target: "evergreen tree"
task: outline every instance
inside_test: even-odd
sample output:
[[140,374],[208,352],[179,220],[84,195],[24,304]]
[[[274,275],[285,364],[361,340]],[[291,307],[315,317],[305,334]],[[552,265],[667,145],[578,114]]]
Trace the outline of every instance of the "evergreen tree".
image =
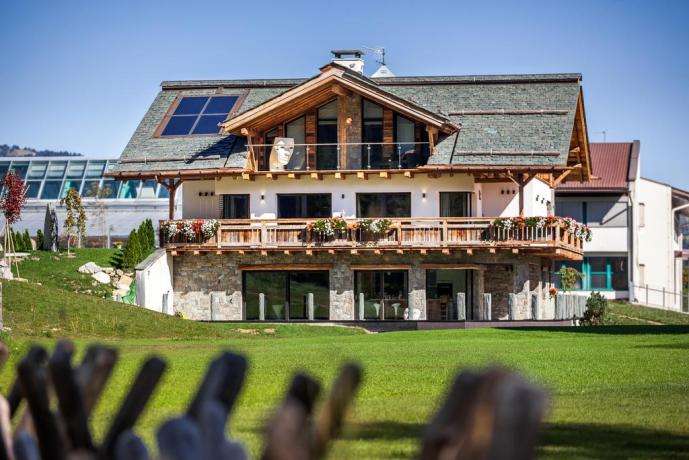
[[44,239],[43,233],[41,229],[37,229],[36,240],[36,244],[37,250],[41,250],[43,249]]
[[141,260],[142,250],[137,230],[133,229],[130,233],[125,248],[124,248],[122,264],[124,268],[130,269],[135,267]]
[[13,238],[14,248],[15,252],[25,252],[25,243],[22,234],[18,231],[13,231]]
[[155,231],[153,223],[151,219],[147,219],[148,224],[149,244],[151,251],[155,250]]
[[26,229],[23,234],[23,238],[25,250],[26,251],[28,252],[33,250],[31,239],[29,234],[28,229]]

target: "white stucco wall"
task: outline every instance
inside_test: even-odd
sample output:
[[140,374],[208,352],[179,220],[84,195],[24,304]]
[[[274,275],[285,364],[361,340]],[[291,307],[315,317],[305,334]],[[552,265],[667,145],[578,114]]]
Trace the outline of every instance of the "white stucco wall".
[[[372,178],[365,180],[349,177],[345,181],[328,177],[320,181],[305,177],[299,180],[293,180],[282,178],[276,181],[259,177],[254,181],[249,181],[238,178],[223,178],[216,182],[215,195],[239,193],[250,194],[250,210],[252,218],[272,219],[277,217],[277,193],[332,193],[332,214],[349,218],[356,218],[356,193],[411,192],[411,213],[413,217],[437,217],[439,212],[439,193],[457,191],[477,193],[478,187],[471,176],[459,175],[447,176],[431,179],[424,175],[417,175],[413,178],[394,176],[390,179]],[[476,214],[477,197],[474,197],[473,209]],[[198,205],[193,205],[197,207],[191,212],[198,212]],[[185,195],[185,218],[187,204]]]
[[628,249],[628,244],[629,232],[628,227],[592,227],[592,241],[584,243],[584,250],[586,255],[590,256],[598,252],[614,252],[627,254]]
[[[136,304],[151,310],[172,315],[173,313],[173,296],[172,271],[173,257],[167,253],[164,249],[159,249],[136,267]],[[164,305],[164,295],[167,294],[167,303]]]
[[[215,187],[215,181],[211,180],[205,181],[185,181],[181,187],[182,200],[183,206],[182,216],[188,219],[215,218],[219,218],[219,199],[216,194]],[[249,193],[247,192],[234,192],[237,193]]]
[[[513,217],[519,215],[519,195],[518,186],[510,181],[506,183],[487,183],[481,184],[483,199],[483,204],[482,215],[486,217]],[[533,179],[524,186],[524,216],[544,216],[548,215],[548,202],[552,201],[552,191],[548,185],[538,179]]]
[[[101,236],[109,234],[114,238],[126,238],[132,229],[136,228],[147,218],[151,218],[156,228],[159,220],[168,218],[169,206],[167,199],[116,199],[104,200],[105,206],[102,220],[99,216],[99,209],[94,204],[93,200],[84,199],[83,203],[87,218],[87,225],[86,232],[87,236]],[[29,200],[22,209],[22,219],[13,225],[14,231],[21,231],[28,230],[32,238],[36,236],[36,231],[44,228],[46,207],[49,202],[55,203],[60,233],[63,233],[63,223],[66,217],[66,211],[64,206],[60,206],[59,201],[55,200]]]
[[[356,217],[356,193],[380,193],[411,192],[411,217],[437,217],[439,213],[439,192],[472,192],[472,211],[474,216],[494,217],[519,215],[517,187],[512,183],[493,183],[475,184],[472,176],[460,174],[432,179],[424,175],[416,175],[413,179],[393,175],[390,179],[374,177],[364,180],[349,176],[344,181],[327,176],[320,180],[304,177],[298,180],[284,178],[273,180],[257,176],[253,182],[236,177],[226,177],[215,181],[186,181],[182,187],[184,218],[215,218],[219,216],[219,194],[249,194],[251,218],[273,219],[277,217],[277,195],[281,193],[331,193],[333,214],[350,218]],[[548,215],[548,202],[552,199],[552,193],[548,185],[539,180],[532,180],[525,186],[524,215]],[[507,193],[501,194],[501,189]]]
[[[673,230],[673,218],[671,214],[672,200],[672,190],[669,186],[641,178],[637,184],[637,200],[639,204],[644,204],[644,214],[643,219],[636,219],[638,239],[634,277],[639,285],[643,286],[648,285],[648,303],[653,305],[675,310],[681,310],[680,296],[668,293],[679,293],[681,289],[681,271],[674,256],[674,251],[678,246]],[[646,289],[637,288],[633,295],[639,302],[646,303]],[[663,288],[666,292],[663,302]]]

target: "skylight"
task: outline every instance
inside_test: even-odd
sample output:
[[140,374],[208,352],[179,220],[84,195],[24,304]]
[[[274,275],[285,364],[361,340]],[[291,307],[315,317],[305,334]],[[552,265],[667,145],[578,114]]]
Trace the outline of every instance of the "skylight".
[[161,136],[210,134],[218,134],[219,130],[218,124],[224,120],[237,102],[238,96],[190,96],[182,98],[161,134]]

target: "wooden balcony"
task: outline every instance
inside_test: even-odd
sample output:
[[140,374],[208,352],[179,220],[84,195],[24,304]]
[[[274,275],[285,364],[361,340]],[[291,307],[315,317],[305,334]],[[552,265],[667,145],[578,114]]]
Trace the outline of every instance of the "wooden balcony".
[[[523,252],[561,259],[581,260],[583,252],[581,239],[575,238],[563,224],[541,227],[518,227],[503,229],[495,227],[491,218],[409,218],[405,219],[393,219],[390,228],[382,233],[372,233],[356,227],[362,219],[347,219],[347,228],[327,237],[311,227],[316,220],[309,221],[290,219],[268,220],[221,220],[216,234],[203,242],[201,237],[188,240],[179,234],[168,240],[161,231],[161,241],[165,241],[167,250],[174,253],[183,251],[206,252],[258,252],[265,254],[272,251],[312,253],[316,251],[338,252],[347,251],[352,253],[394,251],[398,253],[413,251],[425,254],[435,251],[448,254],[452,251],[467,251],[470,255],[475,251],[484,251],[492,253],[499,251]],[[161,228],[169,223],[182,221],[160,221]]]

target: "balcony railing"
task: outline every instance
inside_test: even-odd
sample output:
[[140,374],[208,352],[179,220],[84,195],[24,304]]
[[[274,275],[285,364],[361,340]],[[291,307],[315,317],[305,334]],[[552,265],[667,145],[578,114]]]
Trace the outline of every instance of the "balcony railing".
[[[395,142],[391,143],[375,142],[368,143],[334,143],[294,144],[292,154],[287,163],[283,165],[285,171],[330,170],[355,170],[414,169],[427,163],[429,155],[429,142]],[[255,155],[263,157],[264,161],[260,162],[260,171],[270,171],[270,156],[274,144],[252,144],[252,148]]]
[[582,240],[576,237],[562,224],[549,225],[541,227],[515,227],[508,229],[495,227],[491,218],[408,218],[391,220],[391,225],[383,232],[373,232],[360,228],[363,219],[348,219],[346,228],[326,235],[317,231],[313,226],[315,220],[280,219],[276,220],[220,220],[216,234],[208,238],[199,237],[188,239],[179,231],[172,239],[165,235],[164,227],[171,222],[182,223],[186,221],[161,221],[161,241],[167,242],[168,248],[189,249],[263,250],[276,249],[284,250],[331,249],[345,250],[352,249],[468,249],[472,248],[549,250],[562,249],[578,254],[582,254]]

